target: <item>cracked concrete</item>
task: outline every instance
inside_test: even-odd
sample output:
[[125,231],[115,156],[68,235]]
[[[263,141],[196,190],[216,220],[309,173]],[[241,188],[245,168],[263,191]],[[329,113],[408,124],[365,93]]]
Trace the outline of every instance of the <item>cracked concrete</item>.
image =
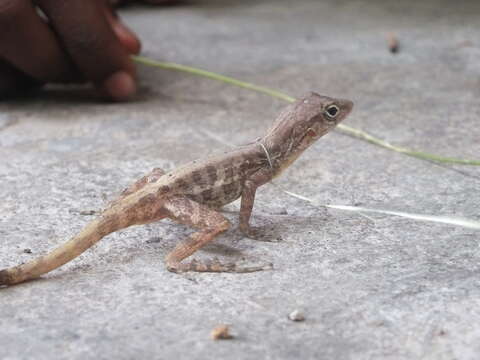
[[[253,224],[265,227],[276,243],[247,240],[232,230],[198,256],[273,262],[275,270],[250,274],[171,274],[163,268],[163,256],[190,230],[168,221],[127,230],[111,235],[75,261],[39,280],[0,290],[0,359],[157,359],[251,358],[283,359],[477,359],[480,352],[479,231],[377,215],[368,218],[349,213],[318,209],[266,185],[259,192],[253,215]],[[225,73],[297,96],[310,90],[351,99],[357,104],[346,124],[366,130],[396,144],[448,156],[479,158],[480,74],[479,3],[474,1],[300,1],[200,1],[190,5],[166,8],[130,7],[122,12],[128,24],[142,36],[145,55]],[[226,146],[207,136],[206,132],[235,145],[252,140],[268,127],[284,103],[267,97],[188,75],[140,67],[141,92],[135,102],[114,105],[95,103],[87,90],[52,87],[35,98],[0,103],[0,267],[18,264],[41,254],[69,238],[91,219],[90,211],[97,210],[129,183],[156,166],[168,169]],[[480,219],[480,168],[444,166],[407,157],[334,132],[308,151],[278,182],[284,187],[323,203],[356,204],[379,208]],[[213,342],[208,335],[218,323],[230,323],[235,340]],[[393,55],[387,51],[386,35],[393,31],[400,39],[400,53]],[[307,320],[296,324],[287,318],[294,309],[303,310]],[[225,214],[237,225],[234,203]]]

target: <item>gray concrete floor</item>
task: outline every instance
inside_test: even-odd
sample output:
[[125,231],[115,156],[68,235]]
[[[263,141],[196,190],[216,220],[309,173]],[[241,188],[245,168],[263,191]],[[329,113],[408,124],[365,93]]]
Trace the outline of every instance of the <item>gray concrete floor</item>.
[[[190,230],[168,221],[122,231],[110,236],[73,262],[37,281],[0,290],[0,359],[219,359],[478,359],[480,352],[480,232],[378,215],[368,218],[349,213],[318,209],[283,194],[270,185],[260,189],[253,216],[254,224],[265,227],[276,243],[266,243],[245,239],[232,230],[198,256],[274,262],[275,270],[250,274],[171,274],[163,268],[163,256]],[[478,1],[302,1],[208,1],[180,7],[159,8],[131,7],[122,12],[128,24],[142,36],[146,56],[202,67],[282,90],[296,96],[310,90],[354,100],[357,106],[346,124],[364,129],[394,143],[449,156],[480,158],[480,34]],[[205,130],[236,145],[252,140],[265,130],[284,104],[278,100],[187,75],[140,68],[141,91],[136,102],[112,105],[93,102],[86,91],[52,88],[34,99],[0,103],[0,267],[10,266],[42,254],[70,237],[92,218],[80,212],[98,209],[128,184],[155,166],[169,169],[201,155],[227,148],[205,135]],[[334,132],[308,151],[277,183],[324,203],[357,204],[379,208],[480,218],[480,168],[436,165],[382,149]],[[218,323],[230,323],[235,340],[212,342],[208,332]],[[395,32],[401,40],[401,53],[392,56],[386,49],[385,34]],[[307,319],[301,324],[287,320],[288,312],[303,308]],[[237,225],[234,211],[226,214]]]

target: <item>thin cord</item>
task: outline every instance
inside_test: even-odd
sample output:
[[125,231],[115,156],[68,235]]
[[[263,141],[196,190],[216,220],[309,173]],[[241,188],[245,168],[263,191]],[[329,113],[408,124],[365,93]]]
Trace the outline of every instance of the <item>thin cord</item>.
[[259,144],[262,148],[266,155],[270,168],[273,169],[273,166],[270,155],[264,144],[260,141],[258,142]]

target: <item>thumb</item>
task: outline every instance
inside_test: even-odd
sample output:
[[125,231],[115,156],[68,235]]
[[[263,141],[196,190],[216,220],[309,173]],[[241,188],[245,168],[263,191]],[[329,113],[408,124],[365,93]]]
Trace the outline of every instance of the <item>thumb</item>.
[[120,19],[113,8],[106,1],[104,9],[106,18],[108,22],[112,28],[115,34],[129,54],[139,54],[141,47],[141,43],[136,34],[127,27]]

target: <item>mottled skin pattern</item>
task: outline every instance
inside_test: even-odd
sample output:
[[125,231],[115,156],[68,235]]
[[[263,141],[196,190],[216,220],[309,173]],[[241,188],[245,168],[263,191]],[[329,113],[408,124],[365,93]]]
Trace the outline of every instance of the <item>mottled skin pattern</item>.
[[310,145],[333,128],[350,113],[354,103],[348,100],[334,99],[314,93],[310,93],[285,109],[264,137],[255,142],[228,152],[192,162],[167,174],[158,168],[129,187],[96,219],[89,224],[76,236],[48,254],[21,265],[0,271],[0,285],[10,285],[38,277],[72,260],[105,236],[113,232],[130,226],[154,222],[165,218],[169,218],[179,223],[198,229],[186,239],[178,244],[166,257],[167,269],[174,272],[194,271],[227,272],[247,272],[263,270],[266,266],[238,266],[233,263],[221,263],[217,260],[208,262],[182,261],[230,227],[230,223],[217,209],[241,197],[241,206],[239,218],[239,229],[248,236],[254,235],[249,223],[257,188],[277,176],[285,169]]

